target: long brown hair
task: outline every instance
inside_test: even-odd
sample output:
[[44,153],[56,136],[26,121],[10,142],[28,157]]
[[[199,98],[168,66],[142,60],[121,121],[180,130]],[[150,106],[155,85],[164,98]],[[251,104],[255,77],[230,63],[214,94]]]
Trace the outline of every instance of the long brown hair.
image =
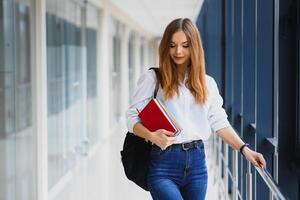
[[196,102],[200,104],[204,104],[207,99],[207,88],[205,78],[206,71],[205,70],[205,65],[204,52],[199,32],[197,28],[191,20],[187,18],[179,18],[172,21],[166,28],[159,46],[159,56],[160,80],[164,93],[165,99],[171,99],[175,94],[179,95],[179,80],[177,68],[170,55],[170,45],[173,34],[181,30],[185,33],[189,44],[190,56],[190,64],[188,68],[187,67],[188,79],[186,85],[189,89],[194,97]]

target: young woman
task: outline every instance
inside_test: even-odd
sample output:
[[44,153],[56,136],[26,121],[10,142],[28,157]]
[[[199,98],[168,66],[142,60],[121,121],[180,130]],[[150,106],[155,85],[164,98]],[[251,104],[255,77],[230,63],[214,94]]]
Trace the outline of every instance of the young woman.
[[156,82],[156,76],[154,70],[149,70],[142,75],[138,81],[138,85],[133,98],[133,102],[127,112],[127,122],[128,130],[141,137],[152,142],[153,146],[151,151],[148,178],[148,186],[153,199],[165,200],[200,199],[205,199],[207,187],[207,172],[203,142],[201,141],[208,139],[211,133],[215,133],[234,149],[241,151],[245,158],[254,165],[262,168],[266,168],[266,162],[261,154],[251,150],[239,137],[228,122],[226,113],[222,107],[223,101],[219,93],[216,83],[212,77],[206,75],[203,47],[198,30],[191,20],[179,18],[171,22],[166,28],[159,46],[159,68],[161,77],[160,86],[157,97],[163,103],[166,108],[173,116],[182,128],[181,134],[173,138],[172,133],[162,129],[154,132],[151,132],[141,123],[136,109],[142,110],[153,96]]

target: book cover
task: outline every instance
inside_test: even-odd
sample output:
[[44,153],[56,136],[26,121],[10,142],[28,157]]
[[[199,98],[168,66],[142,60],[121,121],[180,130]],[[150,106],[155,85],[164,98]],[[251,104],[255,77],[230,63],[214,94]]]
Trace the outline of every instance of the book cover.
[[181,129],[177,124],[174,119],[166,110],[160,102],[156,99],[151,99],[150,101],[141,112],[139,112],[138,116],[139,116],[141,120],[143,125],[151,131],[155,131],[159,129],[164,129],[174,133],[174,135],[178,135],[179,134]]

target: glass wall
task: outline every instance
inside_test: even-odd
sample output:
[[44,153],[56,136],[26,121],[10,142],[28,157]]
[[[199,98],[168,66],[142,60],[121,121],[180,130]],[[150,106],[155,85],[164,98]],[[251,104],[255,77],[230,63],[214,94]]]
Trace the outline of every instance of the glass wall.
[[87,60],[87,132],[88,138],[91,144],[94,144],[98,139],[97,120],[98,122],[97,107],[97,63],[99,58],[97,58],[98,53],[98,49],[97,45],[98,37],[99,13],[97,9],[90,5],[88,5],[87,10],[87,19],[86,21],[87,25],[86,32],[86,38]]
[[68,0],[63,1],[59,0],[47,0],[47,12],[46,16],[47,26],[47,48],[48,104],[48,161],[49,189],[69,170],[76,165],[77,157],[86,156],[89,145],[97,141],[96,112],[97,82],[97,56],[98,12],[95,8],[80,1]]
[[111,18],[110,27],[110,50],[111,48],[110,55],[110,70],[111,75],[110,90],[110,101],[111,107],[110,105],[111,121],[110,120],[111,126],[112,126],[116,125],[119,121],[123,113],[119,112],[121,111],[121,92],[120,94],[121,88],[121,35],[120,31],[121,27],[120,23],[113,18]]
[[36,199],[35,194],[34,159],[32,121],[32,102],[31,85],[32,81],[31,76],[31,44],[33,36],[30,34],[32,26],[31,17],[33,6],[33,1],[29,0],[21,0],[17,1],[11,0],[5,0],[0,2],[0,91],[0,113],[1,117],[0,128],[0,155],[1,159],[0,166],[0,199],[11,200],[32,200]]
[[135,33],[131,32],[129,37],[128,50],[128,64],[129,70],[128,68],[129,76],[129,102],[131,103],[134,91],[135,85],[134,69],[135,67],[135,39],[134,34]]

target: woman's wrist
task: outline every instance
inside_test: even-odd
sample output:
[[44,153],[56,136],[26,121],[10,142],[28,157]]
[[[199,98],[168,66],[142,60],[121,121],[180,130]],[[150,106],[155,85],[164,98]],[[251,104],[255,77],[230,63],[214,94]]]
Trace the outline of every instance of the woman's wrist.
[[239,149],[239,151],[244,157],[244,151],[247,147],[249,150],[249,144],[248,143],[244,143]]
[[135,124],[133,128],[133,133],[138,136],[143,138],[148,141],[151,141],[152,143],[153,134],[154,136],[153,132],[149,131],[145,126],[144,127],[142,123],[139,122]]
[[148,140],[152,142],[153,144],[155,140],[155,136],[154,132],[148,131],[147,136],[148,134]]

